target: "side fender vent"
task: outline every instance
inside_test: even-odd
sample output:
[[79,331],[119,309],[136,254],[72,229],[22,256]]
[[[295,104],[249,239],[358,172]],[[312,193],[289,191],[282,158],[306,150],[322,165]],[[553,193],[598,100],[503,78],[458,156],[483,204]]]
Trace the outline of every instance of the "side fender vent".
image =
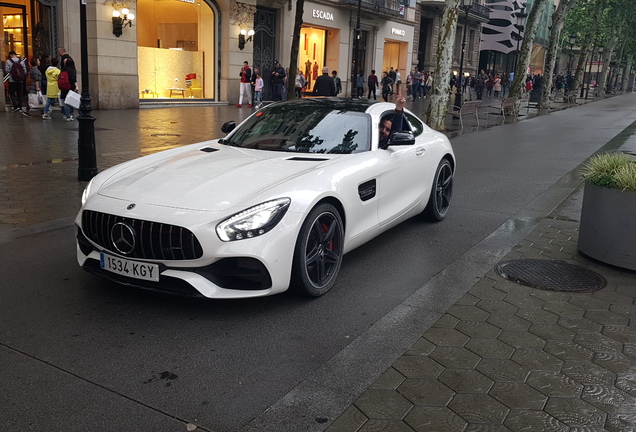
[[210,153],[218,151],[218,149],[210,147],[203,147],[205,148],[201,148],[200,151]]
[[376,179],[371,180],[367,181],[358,186],[358,191],[361,201],[367,201],[375,197],[377,188],[376,187]]

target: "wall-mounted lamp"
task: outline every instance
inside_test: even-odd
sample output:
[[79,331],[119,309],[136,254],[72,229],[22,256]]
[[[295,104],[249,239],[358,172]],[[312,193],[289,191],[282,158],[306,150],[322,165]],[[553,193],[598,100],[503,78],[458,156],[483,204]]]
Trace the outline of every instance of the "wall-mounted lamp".
[[132,22],[135,18],[134,14],[130,13],[127,8],[122,8],[121,10],[117,10],[113,11],[112,15],[113,29],[113,34],[118,37],[122,35],[123,28],[127,26],[132,27]]
[[[253,36],[255,33],[255,31],[251,29],[248,31],[244,29],[240,30],[238,46],[240,50],[243,50],[245,46],[245,43],[248,42],[252,41]],[[247,38],[245,37],[248,36]]]

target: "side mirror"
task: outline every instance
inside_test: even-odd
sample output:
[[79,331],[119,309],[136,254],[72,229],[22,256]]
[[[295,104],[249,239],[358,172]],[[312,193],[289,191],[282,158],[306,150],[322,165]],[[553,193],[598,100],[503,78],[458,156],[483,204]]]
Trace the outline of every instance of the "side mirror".
[[222,132],[227,134],[234,130],[236,126],[236,122],[234,121],[227,121],[222,125],[221,130]]
[[415,138],[412,132],[408,131],[403,131],[401,132],[395,132],[391,134],[389,141],[389,145],[393,146],[394,145],[415,145]]

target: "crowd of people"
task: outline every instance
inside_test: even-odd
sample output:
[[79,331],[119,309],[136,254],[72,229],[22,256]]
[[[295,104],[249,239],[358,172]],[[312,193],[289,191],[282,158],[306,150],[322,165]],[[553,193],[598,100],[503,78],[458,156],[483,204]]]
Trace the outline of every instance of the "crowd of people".
[[63,103],[70,91],[79,92],[77,80],[77,73],[74,61],[64,48],[57,48],[59,58],[46,55],[39,57],[33,57],[28,61],[19,57],[15,51],[9,51],[9,57],[3,66],[7,79],[7,92],[13,107],[12,112],[20,113],[25,116],[30,117],[33,110],[40,111],[42,120],[51,120],[51,107],[55,104],[59,104],[65,121],[73,121],[73,106]]

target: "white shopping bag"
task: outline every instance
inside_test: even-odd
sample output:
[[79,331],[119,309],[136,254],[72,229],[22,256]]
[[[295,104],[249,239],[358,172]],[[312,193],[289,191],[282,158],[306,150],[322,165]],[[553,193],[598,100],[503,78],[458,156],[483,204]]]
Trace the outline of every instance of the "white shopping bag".
[[80,97],[79,93],[76,92],[71,90],[72,91],[69,91],[65,99],[64,100],[64,104],[68,105],[74,108],[79,109],[80,105]]

